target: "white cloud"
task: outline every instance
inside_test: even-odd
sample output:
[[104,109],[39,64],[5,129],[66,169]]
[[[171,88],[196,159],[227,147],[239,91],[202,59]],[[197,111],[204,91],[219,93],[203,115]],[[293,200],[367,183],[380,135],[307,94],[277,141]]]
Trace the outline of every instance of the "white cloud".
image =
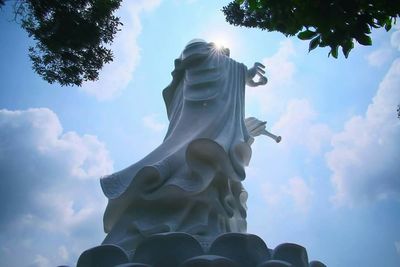
[[400,241],[395,241],[395,243],[394,243],[397,254],[399,254],[400,256]]
[[[32,263],[36,266],[54,266],[58,264],[68,264],[64,260],[76,260],[77,256],[92,243],[101,241],[94,238],[102,235],[101,218],[106,202],[106,197],[102,196],[98,178],[103,175],[112,172],[113,165],[105,145],[92,135],[80,135],[74,132],[63,132],[62,126],[56,114],[51,110],[44,108],[12,111],[8,110],[0,110],[0,207],[2,214],[0,221],[0,228],[2,232],[0,243],[7,245],[11,252],[5,255],[12,262],[16,262],[15,266],[25,266]],[[24,257],[18,258],[16,254],[20,247],[24,247]]]
[[277,206],[280,202],[282,198],[281,191],[277,185],[269,183],[263,183],[261,187],[264,199],[269,206]]
[[332,139],[333,150],[326,154],[327,163],[332,172],[331,180],[336,190],[336,194],[333,199],[336,204],[347,204],[351,205],[355,203],[390,198],[400,198],[400,121],[397,117],[396,110],[397,106],[400,102],[400,59],[396,59],[393,63],[380,85],[366,112],[363,116],[354,116],[347,121],[342,132],[335,134]]
[[306,212],[310,209],[313,192],[303,179],[299,177],[292,177],[288,182],[288,184],[284,190],[293,200],[295,205],[297,209],[301,211]]
[[174,0],[176,3],[180,4],[184,3],[182,4],[192,4],[197,2],[199,0]]
[[385,42],[385,44],[380,48],[368,54],[366,58],[370,66],[379,67],[383,65],[389,61],[395,53],[393,52],[393,48],[400,50],[400,28],[395,26],[393,31],[390,37],[390,44]]
[[69,257],[69,254],[67,248],[64,246],[60,246],[58,250],[58,253],[60,257],[63,261],[67,261]]
[[305,214],[309,211],[312,203],[313,192],[310,187],[303,178],[297,176],[291,178],[285,183],[281,185],[266,183],[262,185],[263,198],[270,207],[276,207],[281,208],[285,201],[289,200],[292,204],[295,211]]
[[278,51],[270,57],[263,59],[262,62],[266,67],[266,71],[268,80],[268,85],[248,88],[246,92],[251,99],[257,101],[261,107],[262,111],[265,113],[276,108],[277,103],[280,103],[279,92],[284,88],[292,85],[294,81],[294,77],[296,70],[295,64],[290,60],[295,54],[294,44],[288,39],[281,42]]
[[145,115],[142,119],[142,122],[145,127],[155,132],[159,132],[163,131],[166,127],[167,125],[164,123],[157,120],[157,114],[151,114],[146,116]]
[[137,40],[142,30],[142,26],[140,20],[140,16],[142,12],[148,12],[154,9],[160,4],[161,0],[136,0],[134,1],[123,1],[118,14],[120,17],[123,24],[122,29],[117,35],[111,47],[114,55],[114,61],[104,66],[100,73],[99,80],[95,82],[88,82],[83,85],[81,89],[87,93],[94,96],[100,100],[104,100],[109,99],[119,94],[128,84],[132,80],[133,74],[140,60],[140,49],[138,45]]
[[96,178],[112,171],[112,162],[109,157],[108,152],[104,144],[99,141],[96,136],[90,135],[85,135],[81,136],[74,132],[70,132],[62,133],[62,126],[56,114],[50,110],[45,108],[22,110],[20,111],[0,110],[0,135],[2,138],[0,145],[0,164],[3,173],[9,171],[18,173],[23,168],[30,172],[43,172],[42,168],[48,167],[48,173],[43,173],[44,177],[40,178],[42,180],[48,180],[61,179],[55,175],[51,172],[61,172],[65,176],[69,176],[77,178]]
[[280,47],[276,54],[271,57],[263,59],[263,62],[267,69],[270,77],[271,78],[269,84],[268,84],[271,89],[279,89],[283,85],[291,82],[296,70],[294,63],[290,61],[290,58],[295,55],[295,51],[293,43],[288,39],[281,42]]
[[370,66],[379,67],[381,66],[390,60],[392,53],[392,52],[390,49],[386,48],[381,48],[379,49],[374,51],[367,55],[367,60]]
[[400,51],[400,29],[398,29],[398,30],[392,33],[391,38],[391,44],[392,46]]
[[331,132],[328,125],[316,122],[318,117],[316,112],[307,99],[292,99],[288,104],[285,113],[283,114],[272,128],[274,133],[282,136],[282,146],[289,148],[295,146],[305,146],[311,153],[316,154],[320,152],[323,145],[327,143],[330,140]]
[[34,262],[34,266],[37,267],[50,267],[51,265],[50,266],[50,261],[45,257],[39,254],[38,254],[35,259]]
[[[60,232],[68,235],[72,231],[77,228],[86,223],[95,217],[101,218],[101,214],[105,205],[105,197],[101,200],[90,197],[89,198],[72,192],[68,192],[64,195],[59,194],[57,191],[54,193],[39,193],[37,197],[37,203],[45,212],[31,217],[32,223],[39,227],[40,227],[49,232]],[[76,207],[79,203],[83,203],[82,207]],[[102,210],[98,208],[102,206]],[[91,188],[87,188],[88,191]],[[83,202],[82,199],[86,199]]]

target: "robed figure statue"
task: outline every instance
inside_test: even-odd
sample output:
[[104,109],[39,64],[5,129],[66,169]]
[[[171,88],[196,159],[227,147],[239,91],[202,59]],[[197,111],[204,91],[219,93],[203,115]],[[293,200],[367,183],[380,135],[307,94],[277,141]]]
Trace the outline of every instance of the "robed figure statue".
[[219,49],[215,44],[196,39],[187,44],[180,56],[175,61],[175,67],[172,73],[172,82],[162,91],[169,120],[169,127],[163,143],[140,161],[120,171],[102,178],[101,183],[102,188],[109,201],[104,216],[104,228],[107,235],[103,243],[117,245],[125,250],[128,254],[132,254],[139,243],[151,234],[170,232],[184,232],[193,236],[205,246],[221,233],[246,231],[246,203],[247,195],[241,183],[245,177],[244,166],[248,165],[251,155],[251,144],[254,136],[265,131],[265,123],[257,124],[257,120],[251,120],[252,127],[249,131],[246,126],[244,117],[245,111],[244,99],[245,95],[245,85],[254,86],[267,84],[262,64],[257,63],[249,70],[244,64],[237,62],[229,57],[229,50],[225,48]]

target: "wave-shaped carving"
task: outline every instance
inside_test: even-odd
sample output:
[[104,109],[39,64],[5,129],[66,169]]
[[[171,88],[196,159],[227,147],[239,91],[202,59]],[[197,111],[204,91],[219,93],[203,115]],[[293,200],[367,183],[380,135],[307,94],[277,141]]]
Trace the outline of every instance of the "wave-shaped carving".
[[[251,152],[248,144],[239,144],[232,151],[232,156],[225,151],[222,146],[212,140],[203,138],[194,140],[188,144],[184,160],[182,165],[184,177],[172,172],[168,167],[159,168],[160,165],[146,166],[139,170],[124,194],[127,199],[121,199],[129,205],[112,228],[103,243],[119,245],[125,249],[128,253],[132,253],[138,243],[153,234],[167,232],[186,232],[206,243],[212,238],[222,233],[231,232],[246,232],[246,212],[245,201],[247,197],[241,183],[244,178],[244,165],[248,162]],[[235,168],[230,160],[233,156],[235,160]]]

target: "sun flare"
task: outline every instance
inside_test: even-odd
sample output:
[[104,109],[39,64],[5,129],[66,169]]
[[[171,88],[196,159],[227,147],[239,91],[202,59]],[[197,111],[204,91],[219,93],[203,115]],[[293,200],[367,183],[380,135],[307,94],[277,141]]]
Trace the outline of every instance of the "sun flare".
[[236,51],[235,54],[237,54],[241,47],[241,41],[236,32],[229,27],[225,25],[221,25],[217,24],[218,25],[208,25],[204,30],[203,34],[200,34],[201,38],[202,38],[208,42],[211,42],[215,44],[216,49],[221,50],[228,48],[230,52],[231,51]]
[[215,44],[216,48],[220,50],[220,49],[229,47],[229,45],[227,41],[223,39],[216,39],[211,41]]

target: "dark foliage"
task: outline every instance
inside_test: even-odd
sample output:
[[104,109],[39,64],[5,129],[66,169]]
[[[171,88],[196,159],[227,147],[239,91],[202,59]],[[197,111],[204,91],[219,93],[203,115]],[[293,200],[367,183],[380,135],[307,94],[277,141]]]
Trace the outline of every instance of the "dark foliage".
[[29,55],[33,65],[33,69],[49,83],[57,82],[64,86],[73,85],[80,86],[83,81],[93,81],[98,79],[99,71],[105,63],[112,61],[113,57],[112,51],[105,46],[111,44],[121,24],[118,17],[114,16],[113,12],[119,8],[122,0],[26,0],[17,2],[16,14],[20,19],[21,25],[36,42],[35,46],[29,48]]
[[397,112],[399,120],[400,118],[400,105],[398,105]]
[[296,35],[300,40],[311,40],[309,46],[309,52],[317,47],[330,47],[329,55],[337,58],[339,46],[346,58],[354,47],[354,40],[363,45],[371,45],[372,41],[370,35],[372,28],[379,28],[384,27],[388,32],[400,14],[400,0],[236,0],[222,8],[228,22],[236,26],[252,27],[270,31],[278,31],[288,36]]

